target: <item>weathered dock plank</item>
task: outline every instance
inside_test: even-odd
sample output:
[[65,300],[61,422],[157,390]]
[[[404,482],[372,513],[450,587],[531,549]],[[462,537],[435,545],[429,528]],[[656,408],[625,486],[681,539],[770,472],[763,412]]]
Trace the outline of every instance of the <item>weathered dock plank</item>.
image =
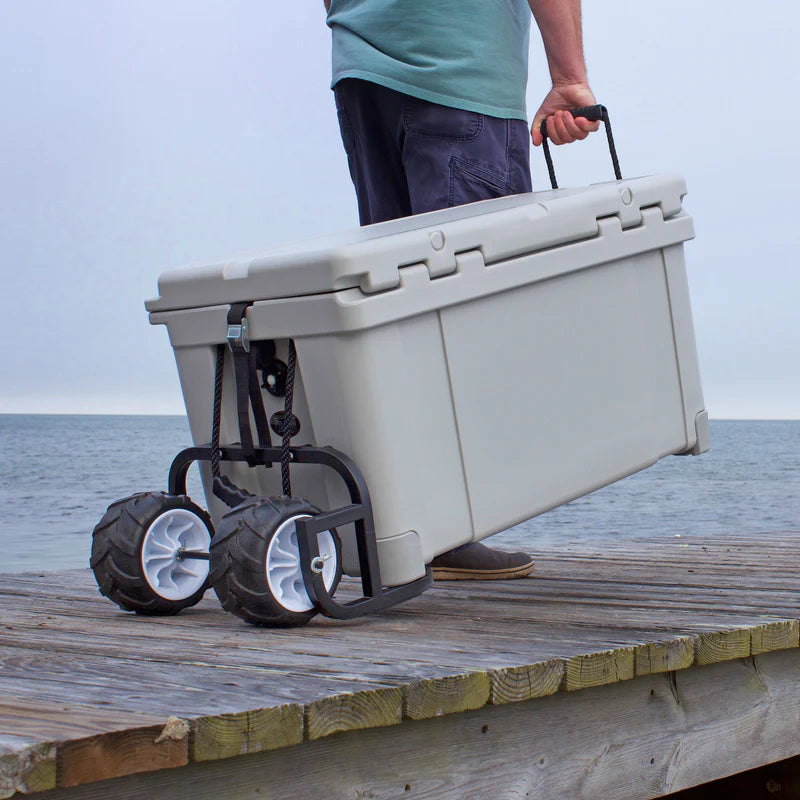
[[506,704],[388,727],[335,735],[297,746],[248,756],[206,762],[36,795],[29,800],[138,800],[147,796],[167,800],[210,800],[223,797],[227,800],[291,800],[321,792],[333,800],[395,800],[402,797],[418,799],[513,800],[526,796],[568,800],[634,800],[657,797],[723,775],[792,755],[798,746],[785,732],[796,728],[800,707],[796,683],[800,651],[766,653],[752,662],[736,661],[641,678],[582,691],[556,694],[528,702]]
[[[747,703],[773,715],[765,742],[774,743],[798,700],[772,710],[791,678],[800,678],[800,531],[745,536],[660,538],[637,541],[564,542],[557,552],[537,552],[534,578],[510,582],[437,584],[423,596],[369,618],[346,623],[317,618],[306,629],[258,630],[221,611],[212,592],[196,608],[170,618],[145,618],[123,613],[97,594],[89,571],[0,576],[0,798],[46,791],[41,797],[137,796],[132,787],[150,786],[158,797],[167,797],[178,776],[229,775],[233,762],[240,771],[257,762],[270,771],[270,796],[288,797],[300,764],[316,752],[381,772],[369,759],[388,761],[370,796],[391,797],[397,770],[429,777],[405,783],[414,797],[518,797],[520,786],[541,788],[569,778],[557,754],[577,734],[547,730],[545,710],[576,708],[594,719],[594,738],[581,739],[592,777],[563,797],[649,797],[726,774],[709,747],[737,749],[729,770],[743,769],[800,752],[795,730],[771,756],[757,741],[766,728]],[[644,744],[632,741],[639,727],[613,710],[618,691],[642,685],[666,702],[650,702]],[[496,769],[517,751],[530,761],[534,738],[545,755],[543,764],[517,771],[516,787],[503,794]],[[528,731],[527,737],[501,739],[511,752],[480,758],[481,747],[494,742],[496,715]],[[679,688],[705,680],[709,701],[703,705],[698,688],[690,730]],[[629,769],[647,748],[654,753],[623,788],[604,774]],[[708,756],[705,769],[684,744],[702,731],[712,738],[698,750]],[[445,789],[435,771],[452,770],[455,758],[463,760],[463,775]],[[475,764],[448,743],[436,744],[438,730],[463,741]],[[347,779],[328,796],[354,797],[362,782]],[[260,778],[254,771],[239,793],[224,791],[228,797],[251,797]],[[735,691],[714,684],[723,673],[738,682]],[[477,734],[460,732],[470,719],[482,720]],[[491,790],[478,772],[495,769]],[[598,750],[599,742],[614,740],[614,753]],[[613,785],[615,795],[589,792]],[[711,698],[729,706],[728,713],[713,706]],[[345,581],[343,595],[356,590]]]
[[190,759],[196,762],[209,761],[260,752],[302,743],[304,733],[304,707],[298,703],[270,708],[248,710],[243,712],[207,716],[194,720],[190,751]]

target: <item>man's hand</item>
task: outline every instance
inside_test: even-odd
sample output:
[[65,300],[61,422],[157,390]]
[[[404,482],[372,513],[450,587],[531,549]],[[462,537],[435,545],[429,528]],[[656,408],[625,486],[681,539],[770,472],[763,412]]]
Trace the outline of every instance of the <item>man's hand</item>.
[[567,109],[594,105],[597,101],[587,83],[577,83],[553,87],[535,115],[531,128],[531,133],[534,146],[540,146],[543,139],[540,129],[542,121],[547,119],[547,132],[549,138],[556,146],[584,139],[599,127],[599,122],[592,122],[583,117],[574,118]]

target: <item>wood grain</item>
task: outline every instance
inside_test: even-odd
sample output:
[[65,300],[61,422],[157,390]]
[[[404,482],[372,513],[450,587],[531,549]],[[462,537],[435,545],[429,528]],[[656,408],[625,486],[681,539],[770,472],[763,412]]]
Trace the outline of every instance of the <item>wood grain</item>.
[[571,691],[590,688],[632,679],[634,675],[634,647],[621,647],[620,648],[576,656],[568,660],[565,666],[564,675],[561,687],[564,691]]
[[692,637],[685,636],[666,641],[648,643],[636,646],[634,650],[634,667],[635,675],[641,676],[673,671],[691,667],[694,662],[695,642]]
[[9,798],[18,793],[24,794],[56,788],[56,746],[48,742],[29,744],[20,737],[0,737],[0,798]]
[[702,634],[695,639],[695,663],[699,665],[706,665],[747,657],[751,653],[750,645],[751,631],[746,628],[723,631],[714,631]]
[[30,800],[136,800],[153,797],[159,800],[257,800],[295,800],[322,792],[331,800],[487,800],[519,800],[523,798],[646,800],[797,754],[800,747],[796,732],[800,710],[797,677],[800,667],[800,649],[768,653],[749,661],[730,661],[706,667],[644,677],[579,692],[558,693],[530,702],[488,706],[479,710],[330,737],[283,750],[204,763],[36,796]]
[[485,672],[474,672],[466,674],[412,682],[403,688],[403,716],[408,719],[418,720],[480,708],[488,702],[491,688],[489,675]]
[[[99,595],[89,571],[0,575],[0,788],[25,794],[53,784],[81,787],[150,769],[182,770],[181,763],[209,764],[284,748],[281,753],[310,747],[334,734],[389,726],[403,741],[411,727],[531,701],[564,702],[567,696],[597,696],[641,679],[660,681],[680,698],[681,677],[702,665],[755,663],[765,654],[798,650],[800,531],[764,535],[563,541],[556,548],[531,550],[537,564],[533,578],[513,581],[439,583],[407,604],[347,624],[318,617],[303,629],[257,630],[222,612],[212,592],[196,607],[174,617],[146,618],[122,612]],[[157,741],[169,716],[186,721],[188,736]],[[358,591],[357,582],[345,578],[336,597],[354,598]]]
[[259,709],[235,713],[201,717],[194,721],[190,749],[191,761],[207,761],[269,750],[302,743],[304,731],[304,710],[300,704],[289,704],[273,708]]
[[400,724],[402,720],[403,700],[401,688],[385,688],[363,692],[345,693],[313,702],[306,706],[306,733],[309,740],[325,737],[334,733]]
[[563,682],[566,662],[561,658],[523,666],[502,668],[489,671],[492,689],[490,702],[497,705],[545,697],[558,691]]
[[751,654],[755,656],[769,651],[800,647],[800,623],[796,620],[782,620],[756,626],[751,629]]
[[176,735],[166,730],[171,723],[167,722],[164,726],[133,729],[74,740],[59,744],[57,752],[57,787],[70,787],[130,774],[178,767],[188,763],[188,725],[184,728],[179,726]]

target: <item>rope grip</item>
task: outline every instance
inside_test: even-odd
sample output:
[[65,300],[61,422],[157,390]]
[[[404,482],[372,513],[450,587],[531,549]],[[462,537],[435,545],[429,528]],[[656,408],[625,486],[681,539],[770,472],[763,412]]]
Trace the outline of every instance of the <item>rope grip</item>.
[[[604,125],[616,180],[622,180],[620,168],[607,108],[603,105],[598,104],[591,106],[569,109],[569,113],[574,117],[583,117],[591,121],[601,121]],[[546,124],[546,119],[540,124],[540,132],[543,137],[542,146],[547,166],[552,189],[557,189],[558,187],[548,142],[548,136]]]

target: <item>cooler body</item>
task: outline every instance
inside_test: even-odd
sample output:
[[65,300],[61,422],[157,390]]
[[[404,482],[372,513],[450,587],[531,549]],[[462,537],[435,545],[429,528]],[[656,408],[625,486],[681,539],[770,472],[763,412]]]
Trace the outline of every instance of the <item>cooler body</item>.
[[[406,583],[424,574],[424,565],[439,553],[486,537],[638,471],[668,454],[705,451],[708,441],[682,246],[693,235],[691,219],[680,209],[685,188],[681,178],[658,176],[493,200],[373,226],[288,247],[165,273],[159,285],[162,296],[148,303],[152,321],[169,327],[194,442],[202,445],[210,440],[216,345],[225,341],[227,315],[231,302],[252,301],[247,313],[251,341],[272,340],[284,361],[289,339],[296,341],[297,363],[294,409],[302,428],[291,444],[331,445],[353,459],[365,476],[373,504],[382,578],[387,586]],[[350,502],[340,478],[320,466],[292,467],[293,492],[328,510]],[[281,494],[280,469],[225,463],[222,471],[239,485],[263,496]],[[220,441],[233,444],[239,437],[231,359],[227,360]],[[343,535],[345,571],[357,575],[358,561],[347,530]],[[204,479],[209,508],[215,521],[227,509],[210,492],[209,474]],[[262,392],[268,415],[283,408],[283,399]]]

